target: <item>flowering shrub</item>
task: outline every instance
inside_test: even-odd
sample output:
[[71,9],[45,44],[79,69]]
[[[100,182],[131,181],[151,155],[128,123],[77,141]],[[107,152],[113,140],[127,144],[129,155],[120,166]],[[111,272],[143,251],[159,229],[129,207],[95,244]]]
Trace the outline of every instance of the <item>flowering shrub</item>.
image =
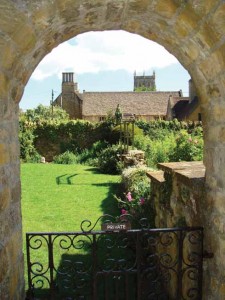
[[149,217],[145,215],[146,209],[146,199],[143,197],[133,197],[133,196],[130,191],[129,193],[125,194],[125,198],[124,200],[120,200],[122,199],[116,197],[117,200],[120,208],[121,208],[121,215],[124,215],[129,214],[133,216],[134,220],[138,220],[145,217]]
[[196,134],[192,134],[192,135],[188,134],[188,132],[183,130],[179,132],[181,133],[177,136],[176,141],[176,146],[170,156],[170,161],[199,161],[203,159],[203,142],[202,133],[196,131]]
[[144,151],[145,151],[145,157],[148,166],[156,167],[158,163],[163,162],[189,161],[198,161],[203,159],[203,138],[202,127],[195,127],[191,133],[184,129],[177,132],[168,132],[166,135],[164,131],[164,137],[159,139],[155,139],[148,136],[140,137],[135,137],[134,144],[135,147]]
[[166,132],[168,133],[163,132],[163,138],[159,139],[150,138],[149,136],[141,137],[135,137],[134,142],[134,146],[138,149],[142,149],[145,153],[145,158],[148,166],[151,167],[156,167],[159,162],[169,162],[169,157],[176,145],[175,137],[173,132]]
[[120,214],[124,215],[127,214],[132,215],[134,221],[132,225],[135,229],[140,223],[140,219],[145,218],[147,219],[150,226],[154,228],[154,211],[151,204],[150,197],[150,184],[149,180],[146,175],[146,172],[153,170],[144,166],[140,167],[139,165],[134,167],[130,167],[123,170],[121,178],[121,181],[124,193],[122,197],[115,197],[118,202],[118,205],[120,209]]
[[123,170],[121,178],[121,182],[123,186],[124,190],[125,193],[130,192],[133,196],[133,198],[143,197],[147,199],[148,197],[149,199],[150,191],[150,183],[148,178],[146,175],[147,171],[148,172],[153,170],[144,166],[132,166],[134,167],[129,167]]

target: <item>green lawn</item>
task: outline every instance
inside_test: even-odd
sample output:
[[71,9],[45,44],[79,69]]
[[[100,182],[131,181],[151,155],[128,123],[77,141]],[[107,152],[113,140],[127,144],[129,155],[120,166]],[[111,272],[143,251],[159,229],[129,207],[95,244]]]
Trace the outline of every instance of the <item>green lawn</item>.
[[105,213],[118,215],[119,213],[116,200],[114,200],[113,195],[119,187],[119,176],[100,174],[96,168],[80,165],[35,164],[21,164],[22,191],[23,232],[44,231],[76,231],[80,229],[80,224],[82,220],[87,219],[94,221],[100,216]]
[[[89,219],[94,223],[101,215],[106,214],[119,215],[119,210],[116,201],[112,195],[118,191],[120,176],[100,174],[96,168],[79,165],[36,164],[21,164],[22,191],[22,207],[23,223],[24,245],[24,253],[25,251],[25,232],[51,232],[80,231],[80,223],[85,219]],[[57,270],[62,264],[62,260],[69,256],[71,260],[83,257],[85,262],[91,256],[87,253],[87,249],[72,249],[71,251],[63,250],[58,247],[54,252],[54,264]],[[40,262],[45,269],[48,265],[48,250],[45,242],[42,238],[43,245],[39,249],[31,250],[31,262]],[[27,287],[26,259],[25,261],[25,278]],[[45,295],[46,290],[42,290],[39,296]],[[48,290],[49,286],[45,283],[43,288]],[[96,229],[101,228],[99,223]],[[45,275],[49,277],[49,272]],[[61,299],[61,295],[60,297],[54,299]],[[57,278],[57,274],[53,274]]]

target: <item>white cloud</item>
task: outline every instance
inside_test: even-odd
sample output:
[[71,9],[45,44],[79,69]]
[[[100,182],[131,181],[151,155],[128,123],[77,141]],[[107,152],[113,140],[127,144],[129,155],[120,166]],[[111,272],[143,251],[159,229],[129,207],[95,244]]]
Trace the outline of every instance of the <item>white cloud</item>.
[[68,41],[63,43],[56,48],[42,60],[32,75],[32,79],[40,80],[56,74],[60,77],[62,72],[67,71],[71,71],[77,74],[88,73],[97,73],[101,71],[108,71],[125,70],[133,73],[134,71],[141,72],[156,68],[163,68],[178,62],[176,58],[168,52],[161,46],[140,36],[123,31],[105,31],[101,32],[90,32],[79,35],[75,38],[75,44]]

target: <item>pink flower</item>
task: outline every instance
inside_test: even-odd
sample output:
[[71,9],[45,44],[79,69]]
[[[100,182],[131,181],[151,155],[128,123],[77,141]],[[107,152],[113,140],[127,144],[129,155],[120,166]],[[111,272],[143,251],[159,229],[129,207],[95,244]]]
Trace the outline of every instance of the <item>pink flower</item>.
[[121,212],[122,215],[128,214],[128,211],[126,209],[122,209]]
[[133,200],[130,192],[128,192],[126,196],[126,197],[130,203],[132,200]]
[[139,201],[140,205],[143,205],[145,202],[145,200],[142,196]]

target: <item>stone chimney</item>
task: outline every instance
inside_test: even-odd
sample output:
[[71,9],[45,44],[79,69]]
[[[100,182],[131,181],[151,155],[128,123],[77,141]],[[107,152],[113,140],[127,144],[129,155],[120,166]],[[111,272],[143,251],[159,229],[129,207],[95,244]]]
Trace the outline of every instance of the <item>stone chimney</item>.
[[74,73],[72,72],[64,72],[66,73],[62,73],[62,94],[75,93],[73,92],[77,91],[77,83],[74,82]]

